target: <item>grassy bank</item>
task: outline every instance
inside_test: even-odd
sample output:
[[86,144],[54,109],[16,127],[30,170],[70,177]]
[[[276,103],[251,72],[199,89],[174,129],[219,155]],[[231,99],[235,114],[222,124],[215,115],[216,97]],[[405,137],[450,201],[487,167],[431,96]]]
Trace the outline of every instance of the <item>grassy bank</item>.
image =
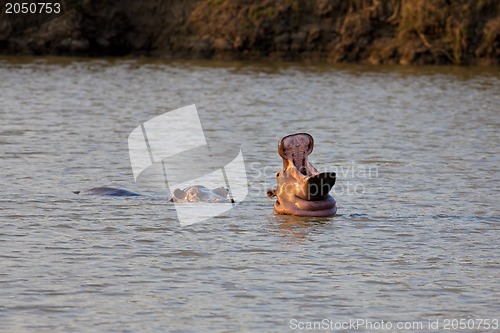
[[178,58],[239,59],[267,59],[339,62],[353,62],[377,64],[417,64],[500,65],[500,0],[386,0],[241,0],[152,0],[138,1],[126,0],[118,2],[109,0],[67,0],[64,14],[46,21],[30,24],[28,16],[15,18],[2,12],[0,21],[0,53],[21,54],[51,54],[92,56],[113,55],[139,55]]

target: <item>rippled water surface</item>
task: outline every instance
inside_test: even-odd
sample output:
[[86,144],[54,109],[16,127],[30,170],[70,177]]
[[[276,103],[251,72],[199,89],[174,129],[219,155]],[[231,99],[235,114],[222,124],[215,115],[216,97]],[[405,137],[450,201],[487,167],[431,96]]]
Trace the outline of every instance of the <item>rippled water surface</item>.
[[[457,318],[490,319],[500,318],[500,208],[499,186],[500,72],[497,68],[409,67],[315,66],[280,64],[204,63],[131,60],[26,59],[0,58],[0,332],[283,332],[295,329],[294,323],[355,320],[424,322]],[[166,193],[134,183],[127,147],[128,134],[143,122],[165,112],[194,103],[198,106],[207,138],[226,148],[241,147],[245,160],[250,191],[245,201],[225,214],[202,223],[181,227]],[[310,159],[320,169],[336,171],[338,178],[333,193],[338,203],[338,217],[305,219],[272,215],[273,201],[265,195],[282,163],[276,149],[279,137],[301,130],[313,134],[316,144]],[[104,185],[121,187],[146,194],[137,198],[81,197],[71,191]],[[203,163],[203,155],[192,163]]]

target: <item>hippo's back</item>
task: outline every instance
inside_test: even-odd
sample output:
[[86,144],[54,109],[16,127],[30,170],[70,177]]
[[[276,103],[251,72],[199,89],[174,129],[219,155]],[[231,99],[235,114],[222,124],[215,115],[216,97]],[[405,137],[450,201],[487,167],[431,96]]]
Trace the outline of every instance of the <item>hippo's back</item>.
[[95,195],[110,196],[125,197],[136,196],[140,196],[140,194],[123,189],[118,188],[104,187],[95,187],[97,188],[92,188],[87,190],[81,191],[76,191],[73,193],[84,195]]

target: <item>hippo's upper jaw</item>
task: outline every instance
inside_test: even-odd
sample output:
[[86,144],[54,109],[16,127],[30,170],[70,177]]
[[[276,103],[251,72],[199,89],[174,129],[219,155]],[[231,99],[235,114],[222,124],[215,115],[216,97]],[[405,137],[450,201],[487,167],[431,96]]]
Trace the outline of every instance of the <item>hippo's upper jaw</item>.
[[311,135],[306,133],[299,133],[286,136],[280,140],[278,147],[278,153],[283,159],[283,167],[278,173],[276,178],[277,182],[277,186],[276,190],[268,192],[269,197],[276,195],[277,199],[274,205],[274,212],[277,214],[303,216],[320,217],[332,216],[336,214],[337,209],[335,200],[329,193],[335,182],[335,173],[331,172],[327,173],[319,173],[315,167],[307,159],[314,146],[314,141]]
[[308,176],[319,173],[307,160],[308,156],[312,153],[314,146],[314,141],[311,135],[306,133],[296,133],[298,134],[288,135],[281,139],[278,145],[278,153],[283,159],[283,169],[295,169],[300,175]]

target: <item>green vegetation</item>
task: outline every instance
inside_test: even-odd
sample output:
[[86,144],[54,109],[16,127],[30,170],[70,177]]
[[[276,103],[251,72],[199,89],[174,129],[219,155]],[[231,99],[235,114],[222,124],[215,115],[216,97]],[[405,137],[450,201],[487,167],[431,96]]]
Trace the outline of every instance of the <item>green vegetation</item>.
[[253,26],[258,26],[263,20],[270,19],[275,15],[275,6],[271,4],[267,5],[261,6],[252,6],[250,7],[248,17]]

